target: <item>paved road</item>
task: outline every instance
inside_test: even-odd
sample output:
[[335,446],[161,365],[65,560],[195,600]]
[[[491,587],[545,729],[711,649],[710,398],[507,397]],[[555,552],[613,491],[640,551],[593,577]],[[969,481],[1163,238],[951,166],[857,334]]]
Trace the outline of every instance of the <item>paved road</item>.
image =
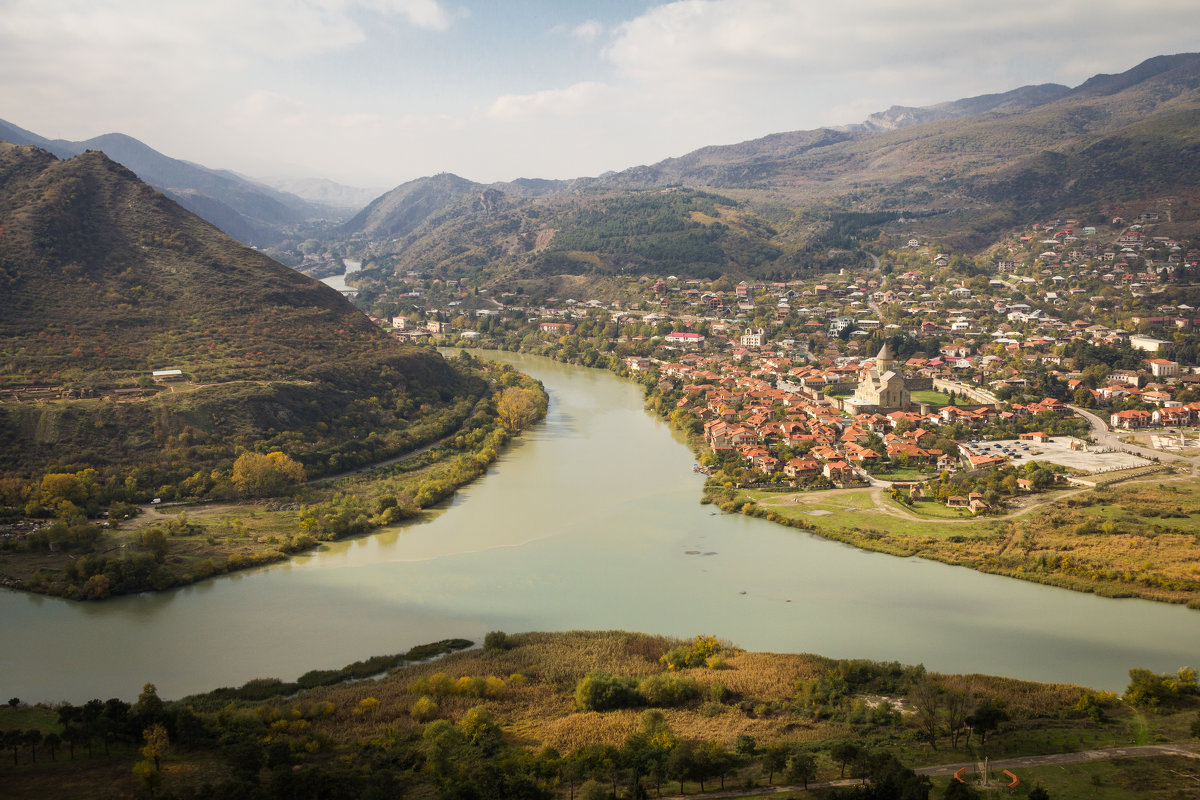
[[1200,465],[1200,458],[1194,458],[1143,447],[1135,444],[1121,442],[1118,435],[1110,430],[1106,421],[1099,415],[1087,409],[1071,405],[1066,406],[1086,420],[1091,427],[1091,434],[1096,443],[1104,447],[1131,452],[1149,459],[1157,459],[1161,461],[1173,461],[1186,463],[1194,468]]

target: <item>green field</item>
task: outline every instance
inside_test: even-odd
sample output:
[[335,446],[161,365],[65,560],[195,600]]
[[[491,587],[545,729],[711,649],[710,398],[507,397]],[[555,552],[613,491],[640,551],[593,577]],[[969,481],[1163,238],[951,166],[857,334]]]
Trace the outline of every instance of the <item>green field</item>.
[[873,476],[883,480],[897,482],[915,482],[928,480],[936,478],[939,474],[937,471],[925,472],[912,468],[904,469],[897,468],[885,473],[880,473]]
[[940,406],[944,406],[949,404],[950,399],[948,394],[932,390],[920,390],[909,393],[913,402],[928,403]]

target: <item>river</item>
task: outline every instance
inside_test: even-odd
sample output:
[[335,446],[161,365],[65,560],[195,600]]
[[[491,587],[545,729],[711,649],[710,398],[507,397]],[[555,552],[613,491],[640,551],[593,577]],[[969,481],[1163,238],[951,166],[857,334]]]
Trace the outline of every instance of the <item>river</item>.
[[344,294],[352,297],[357,295],[357,289],[348,285],[345,279],[352,273],[361,270],[362,266],[362,262],[353,260],[343,259],[343,265],[345,268],[344,274],[331,276],[321,279],[322,282],[331,287]]
[[608,373],[515,354],[494,354],[544,381],[552,399],[548,418],[505,452],[486,474],[428,517],[360,539],[335,543],[287,562],[171,591],[87,604],[0,590],[0,692],[27,701],[121,697],[132,700],[148,680],[167,698],[262,677],[294,678],[312,668],[339,668],[348,662],[455,635],[479,641],[488,630],[627,629],[680,635],[715,634],[746,648],[923,663],[932,670],[988,673],[1122,690],[1134,665],[1162,672],[1200,663],[1200,612],[1146,601],[1105,599],[925,561],[866,552],[761,520],[717,513],[699,502],[703,477],[691,473],[692,454],[664,423],[642,411],[639,388]]

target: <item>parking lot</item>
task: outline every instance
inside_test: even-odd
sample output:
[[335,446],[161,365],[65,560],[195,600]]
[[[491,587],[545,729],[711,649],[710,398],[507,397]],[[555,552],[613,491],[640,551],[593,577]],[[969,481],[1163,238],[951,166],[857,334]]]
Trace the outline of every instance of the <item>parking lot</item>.
[[[1030,442],[1010,439],[982,442],[969,446],[983,453],[1009,455],[1012,464],[1020,465],[1033,460],[1050,462],[1086,472],[1091,472],[1106,469],[1143,466],[1148,463],[1147,459],[1134,454],[1119,452],[1089,452],[1083,449],[1072,450],[1072,443],[1079,441],[1072,437],[1058,436],[1047,442]],[[1004,449],[1013,454],[1005,453]]]

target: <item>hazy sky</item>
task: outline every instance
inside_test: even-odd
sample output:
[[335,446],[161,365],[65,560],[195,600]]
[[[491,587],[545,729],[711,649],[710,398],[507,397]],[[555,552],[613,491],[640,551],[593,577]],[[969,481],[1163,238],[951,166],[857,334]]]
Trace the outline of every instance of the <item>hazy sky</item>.
[[527,177],[567,178],[650,163],[709,144],[732,143],[776,132],[855,122],[892,105],[925,105],[1037,83],[1077,84],[1098,72],[1120,72],[1151,56],[1200,49],[1200,4],[1193,0],[1019,0],[987,4],[973,0],[591,0],[0,0],[0,118],[50,138],[85,139],[106,132],[124,132],[171,156],[255,175],[319,176],[363,186],[387,188],[412,178],[446,170],[482,182]]

